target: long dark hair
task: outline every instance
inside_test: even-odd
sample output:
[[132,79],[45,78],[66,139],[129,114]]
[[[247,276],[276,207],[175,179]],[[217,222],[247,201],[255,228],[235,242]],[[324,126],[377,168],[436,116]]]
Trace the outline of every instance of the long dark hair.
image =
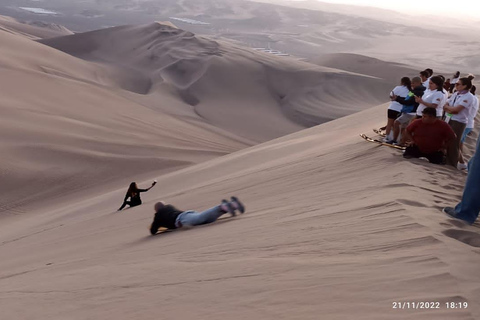
[[131,184],[130,184],[128,189],[127,194],[138,193],[138,188],[136,182],[131,182]]
[[438,92],[439,91],[443,91],[444,80],[439,76],[434,76],[430,78],[430,81],[434,83],[437,87]]
[[407,87],[410,92],[412,90],[411,85],[411,81],[409,77],[405,77],[401,78],[401,84]]

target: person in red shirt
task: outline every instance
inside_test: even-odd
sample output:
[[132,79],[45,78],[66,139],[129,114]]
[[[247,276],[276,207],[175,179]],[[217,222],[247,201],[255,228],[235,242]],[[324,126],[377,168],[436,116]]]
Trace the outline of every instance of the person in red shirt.
[[405,133],[407,140],[411,140],[412,144],[408,146],[403,154],[404,158],[415,158],[426,157],[431,163],[438,164],[445,164],[445,155],[447,146],[454,141],[456,135],[448,124],[436,117],[436,108],[428,107],[422,111],[422,118],[414,121],[407,127]]

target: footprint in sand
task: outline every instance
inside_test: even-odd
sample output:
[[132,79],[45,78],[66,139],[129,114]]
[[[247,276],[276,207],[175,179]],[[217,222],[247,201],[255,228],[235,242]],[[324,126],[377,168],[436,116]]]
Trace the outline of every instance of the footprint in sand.
[[470,231],[464,230],[451,229],[441,232],[447,236],[457,240],[473,247],[480,247],[480,234]]

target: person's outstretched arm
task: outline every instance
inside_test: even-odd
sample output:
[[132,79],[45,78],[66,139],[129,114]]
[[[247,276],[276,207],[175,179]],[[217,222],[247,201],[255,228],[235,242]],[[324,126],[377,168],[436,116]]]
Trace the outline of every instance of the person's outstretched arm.
[[138,189],[138,192],[145,192],[150,190],[157,182],[155,179],[154,181],[150,187],[146,189]]

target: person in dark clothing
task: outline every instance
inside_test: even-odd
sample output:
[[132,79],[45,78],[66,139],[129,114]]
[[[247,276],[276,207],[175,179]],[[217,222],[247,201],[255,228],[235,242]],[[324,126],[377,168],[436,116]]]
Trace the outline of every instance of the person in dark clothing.
[[[139,189],[137,186],[136,182],[132,182],[129,187],[126,194],[123,202],[121,206],[117,211],[121,211],[127,204],[131,207],[137,206],[142,204],[141,198],[140,197],[140,193],[142,192],[146,192],[152,188],[156,183],[157,182],[155,179],[154,181],[150,187],[146,189]],[[130,198],[130,201],[128,201],[128,198]]]
[[224,214],[229,213],[233,216],[237,215],[234,211],[238,210],[241,214],[245,212],[245,207],[236,196],[232,196],[230,202],[224,199],[222,200],[221,204],[201,212],[197,212],[192,210],[184,211],[180,210],[169,204],[165,204],[164,202],[157,202],[154,207],[155,211],[154,219],[150,228],[150,232],[153,236],[156,234],[159,228],[163,227],[169,229],[176,229],[184,227],[193,226],[211,223],[215,221]]
[[427,107],[422,112],[422,119],[418,119],[414,121],[406,128],[405,133],[408,139],[412,141],[411,145],[407,147],[403,155],[406,158],[415,158],[426,157],[431,163],[438,164],[444,164],[445,160],[445,155],[447,147],[452,143],[456,136],[454,132],[448,124],[436,117],[436,109],[432,107]]

